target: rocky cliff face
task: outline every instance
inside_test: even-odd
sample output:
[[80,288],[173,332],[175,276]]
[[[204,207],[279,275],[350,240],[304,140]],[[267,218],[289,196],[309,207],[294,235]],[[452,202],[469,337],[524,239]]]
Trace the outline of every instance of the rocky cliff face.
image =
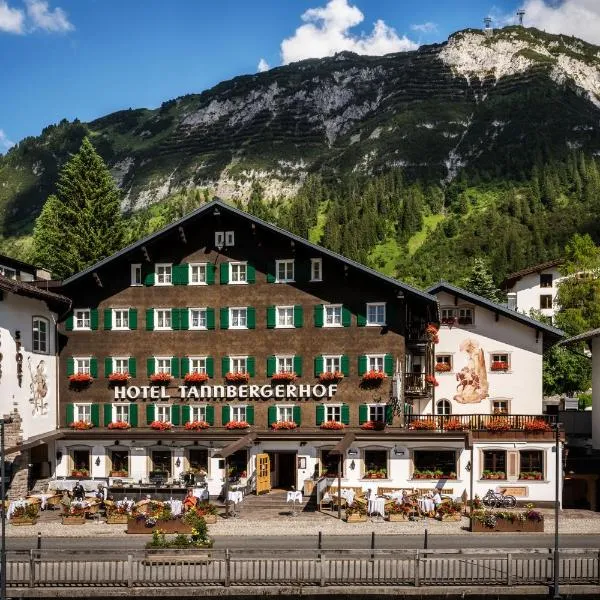
[[600,50],[577,39],[548,35],[536,30],[510,27],[488,37],[480,31],[469,30],[453,35],[446,44],[423,47],[417,51],[372,58],[343,53],[329,59],[309,60],[224,82],[205,92],[168,101],[156,110],[132,110],[117,112],[87,124],[62,122],[43,131],[41,136],[24,140],[0,160],[0,208],[4,235],[27,230],[53,188],[59,168],[88,132],[124,192],[124,210],[136,210],[183,188],[208,187],[223,198],[247,197],[254,179],[261,181],[268,197],[289,196],[295,192],[308,172],[317,171],[333,175],[340,172],[374,173],[401,166],[409,176],[438,180],[452,180],[461,169],[474,169],[498,176],[527,171],[538,157],[561,157],[576,148],[592,155],[600,151],[600,137],[597,126],[600,115]]

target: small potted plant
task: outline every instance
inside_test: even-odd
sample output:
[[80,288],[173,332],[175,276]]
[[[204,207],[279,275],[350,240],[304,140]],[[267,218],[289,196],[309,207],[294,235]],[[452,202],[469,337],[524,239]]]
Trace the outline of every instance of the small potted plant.
[[394,502],[389,504],[386,508],[388,515],[388,521],[393,522],[405,521],[408,520],[409,516],[412,512],[416,512],[416,508],[406,503],[402,503]]
[[460,521],[461,517],[462,509],[462,503],[454,500],[450,500],[448,501],[444,501],[437,507],[437,511],[436,516],[440,521]]
[[437,424],[435,420],[428,418],[424,419],[416,419],[412,421],[409,425],[409,430],[427,430],[432,431],[437,429]]
[[86,467],[82,466],[78,467],[77,467],[71,471],[71,477],[80,479],[81,478],[85,478],[89,477],[89,471]]
[[425,378],[426,383],[431,386],[435,387],[439,386],[439,383],[434,375],[430,374],[427,374]]
[[73,422],[69,424],[69,427],[75,430],[87,430],[92,428],[95,426],[90,421],[84,420],[79,420]]
[[151,429],[159,431],[166,431],[171,430],[173,426],[171,422],[165,421],[154,421],[149,424]]
[[225,426],[226,429],[231,430],[240,430],[247,429],[251,426],[248,422],[244,421],[229,421]]
[[340,371],[329,372],[323,372],[319,375],[319,379],[321,383],[336,383],[340,381],[344,378],[344,374]]
[[374,431],[381,431],[385,430],[386,424],[384,421],[367,421],[360,426],[361,430]]
[[491,364],[491,371],[508,371],[509,367],[509,366],[508,362],[504,361],[493,361]]
[[548,432],[552,430],[551,426],[544,420],[539,418],[537,419],[533,419],[525,422],[523,426],[523,430],[530,433],[539,433]]
[[190,431],[198,431],[202,430],[207,429],[211,426],[210,425],[209,423],[205,421],[189,421],[184,425],[184,429]]
[[357,502],[354,502],[346,507],[346,522],[350,523],[365,522],[367,521],[367,509],[365,505]]
[[10,524],[18,526],[27,525],[33,525],[37,523],[38,515],[38,503],[28,503],[24,505],[18,503],[14,508],[9,520]]
[[83,373],[79,372],[81,373],[76,373],[69,376],[70,387],[75,389],[79,389],[84,388],[90,385],[93,381],[93,377],[88,373]]
[[443,421],[443,429],[447,431],[462,431],[467,428],[458,418],[452,417]]
[[116,373],[116,372],[110,374],[108,378],[110,384],[117,385],[123,385],[127,383],[131,378],[130,374],[127,372],[122,372]]
[[114,421],[108,424],[108,429],[113,430],[127,430],[131,428],[131,426],[128,422],[124,421]]
[[187,373],[184,377],[184,382],[191,385],[202,384],[208,381],[209,377],[207,373],[194,372],[192,373]]
[[445,362],[437,362],[435,366],[435,371],[438,372],[450,372],[451,370],[451,366],[449,363]]
[[493,433],[499,433],[503,432],[510,431],[511,427],[511,424],[509,419],[505,417],[494,417],[487,422],[486,428],[488,432]]
[[338,421],[326,421],[322,423],[321,422],[320,428],[326,430],[340,430],[344,429],[345,425],[342,423]]
[[296,381],[297,377],[296,373],[292,372],[281,372],[275,373],[272,377],[272,381],[277,383],[281,382],[282,383],[290,383]]
[[297,428],[297,424],[293,421],[278,421],[280,422],[276,422],[272,423],[271,428],[274,430],[292,430]]
[[150,380],[152,384],[157,385],[166,386],[170,384],[172,380],[172,376],[168,373],[155,373],[150,376]]
[[386,377],[386,375],[383,371],[375,370],[371,370],[363,374],[361,384],[365,387],[376,387],[380,385]]
[[426,327],[425,334],[428,341],[434,344],[439,344],[439,330],[434,324],[430,324]]
[[225,376],[226,382],[233,384],[248,384],[250,377],[249,373],[245,372],[228,372]]

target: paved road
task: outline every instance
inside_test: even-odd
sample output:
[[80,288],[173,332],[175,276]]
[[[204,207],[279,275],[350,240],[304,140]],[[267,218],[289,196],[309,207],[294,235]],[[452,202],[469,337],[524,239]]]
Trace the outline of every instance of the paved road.
[[[463,548],[495,549],[502,548],[549,548],[554,546],[554,536],[550,534],[501,534],[437,535],[428,537],[428,548],[448,549]],[[274,536],[252,537],[215,536],[215,548],[266,550],[281,549],[290,550],[317,549],[317,536],[301,536],[279,537]],[[42,538],[42,549],[85,550],[114,550],[120,553],[126,549],[142,549],[151,536],[139,535],[129,537],[63,538]],[[323,549],[370,548],[371,539],[369,535],[323,536]],[[375,546],[382,549],[397,548],[424,548],[424,535],[376,536]],[[560,536],[560,546],[567,548],[600,548],[600,535],[565,534]],[[27,550],[36,547],[36,537],[30,538],[7,538],[7,550]]]

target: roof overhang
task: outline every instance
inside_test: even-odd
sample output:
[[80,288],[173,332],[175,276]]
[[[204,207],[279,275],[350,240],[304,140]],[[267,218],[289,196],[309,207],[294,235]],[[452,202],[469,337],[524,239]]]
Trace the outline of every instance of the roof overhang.
[[227,458],[239,450],[244,449],[251,446],[257,436],[257,432],[252,432],[232,442],[220,450],[216,451],[214,455],[215,458]]
[[25,450],[48,443],[55,440],[61,439],[64,437],[64,433],[60,431],[55,431],[35,436],[30,438],[22,443],[5,449],[5,454],[11,454]]

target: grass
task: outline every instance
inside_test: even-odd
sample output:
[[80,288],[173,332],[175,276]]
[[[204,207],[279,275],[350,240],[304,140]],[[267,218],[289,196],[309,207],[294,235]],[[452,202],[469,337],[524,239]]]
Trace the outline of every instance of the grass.
[[309,230],[309,241],[315,244],[319,244],[322,238],[324,233],[324,229],[326,222],[327,218],[327,214],[328,202],[323,202],[319,207],[317,218],[317,224]]
[[410,256],[414,255],[417,250],[421,247],[426,240],[429,233],[435,230],[439,223],[445,219],[444,214],[436,214],[425,216],[423,220],[423,226],[421,230],[413,235],[408,241],[407,247]]
[[389,238],[384,242],[376,245],[371,251],[368,256],[368,264],[380,272],[391,277],[397,277],[397,266],[402,254],[401,247],[395,238]]

